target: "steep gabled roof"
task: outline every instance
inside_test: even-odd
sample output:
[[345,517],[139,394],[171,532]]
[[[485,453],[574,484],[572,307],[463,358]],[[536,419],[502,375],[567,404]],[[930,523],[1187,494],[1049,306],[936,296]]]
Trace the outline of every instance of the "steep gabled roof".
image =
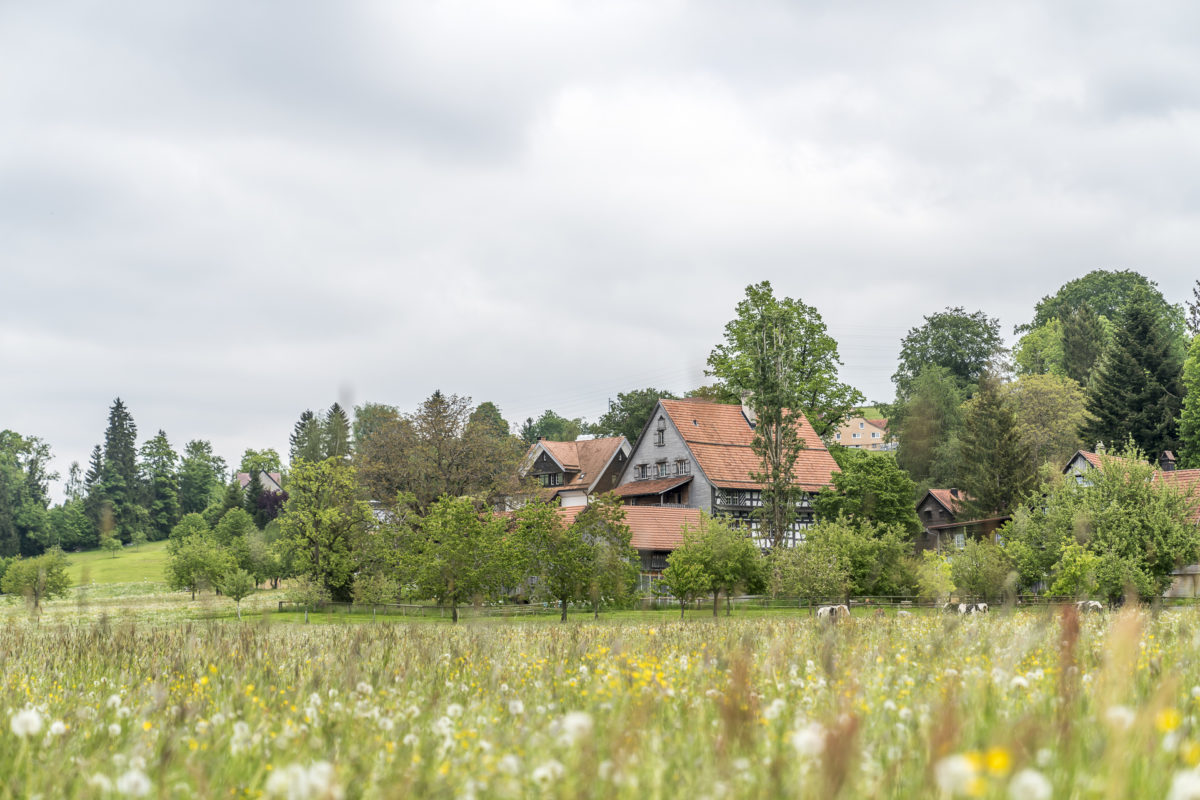
[[540,440],[532,445],[526,456],[526,464],[532,464],[539,449],[546,451],[565,472],[574,474],[559,487],[554,487],[554,493],[569,489],[591,489],[595,482],[602,474],[618,451],[628,441],[622,436],[566,442]]
[[1176,488],[1197,503],[1193,513],[1193,522],[1200,524],[1200,469],[1188,469],[1184,470],[1160,471],[1155,473],[1154,480]]
[[[752,452],[753,431],[740,406],[693,400],[664,400],[659,402],[688,446],[705,476],[717,487],[750,489],[761,488],[761,484],[752,480],[749,474],[763,470],[761,459]],[[824,444],[804,415],[799,415],[799,433],[806,445],[799,457],[794,472],[797,484],[814,491],[831,484],[831,477],[838,467]]]
[[[279,491],[282,489],[281,484],[281,474],[278,472],[271,472],[259,471],[260,480],[265,490]],[[239,472],[237,475],[237,480],[241,489],[245,490],[248,486],[251,480],[250,473]]]
[[[961,511],[962,507],[963,501],[970,499],[965,493],[959,491],[957,496],[953,495],[950,489],[929,489],[926,496],[931,496],[950,513],[956,515]],[[924,500],[922,497],[922,501],[917,504],[919,507]]]

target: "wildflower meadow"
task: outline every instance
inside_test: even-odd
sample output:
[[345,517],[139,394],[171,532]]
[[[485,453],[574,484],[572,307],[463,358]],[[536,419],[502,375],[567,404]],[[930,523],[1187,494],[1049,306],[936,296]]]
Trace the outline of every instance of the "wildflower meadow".
[[1200,612],[1129,610],[1080,616],[1072,609],[1001,612],[966,618],[939,614],[862,617],[828,626],[806,616],[585,623],[515,622],[308,625],[263,621],[43,621],[9,618],[0,629],[0,795],[7,797],[448,797],[693,797],[946,797],[1025,798],[1076,797],[1200,798]]

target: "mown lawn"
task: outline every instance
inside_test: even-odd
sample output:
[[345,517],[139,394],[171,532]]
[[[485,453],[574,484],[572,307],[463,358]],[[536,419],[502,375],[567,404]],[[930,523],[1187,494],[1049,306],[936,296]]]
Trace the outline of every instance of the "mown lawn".
[[143,544],[140,548],[125,547],[114,557],[110,553],[100,550],[68,554],[68,572],[76,586],[96,584],[100,585],[122,583],[160,583],[164,581],[163,572],[167,560],[166,541]]

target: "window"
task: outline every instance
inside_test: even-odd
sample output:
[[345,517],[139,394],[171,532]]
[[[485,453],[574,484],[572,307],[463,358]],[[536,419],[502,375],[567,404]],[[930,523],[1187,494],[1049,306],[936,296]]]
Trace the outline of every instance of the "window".
[[675,461],[675,475],[686,475],[690,473],[690,469],[689,462],[684,459],[679,459]]
[[656,477],[667,477],[669,474],[667,460],[663,460],[656,463],[655,470]]
[[634,471],[634,475],[635,479],[644,479],[648,477],[647,470],[647,465],[643,464],[635,465]]
[[880,438],[880,433],[878,432],[873,432],[872,431],[871,436],[872,439],[876,439]]
[[657,446],[665,446],[665,430],[660,429],[655,432],[654,444]]
[[956,533],[954,539],[956,549],[963,550],[965,547],[965,539],[964,534],[960,533]]
[[563,473],[547,473],[539,476],[540,483],[544,487],[562,486]]
[[838,433],[835,433],[835,440],[839,440],[841,439],[841,435],[839,431]]
[[852,434],[852,438],[855,439],[859,439],[861,438],[861,434],[856,432]]
[[863,422],[859,422],[858,425],[859,428],[862,429],[866,426],[865,425]]

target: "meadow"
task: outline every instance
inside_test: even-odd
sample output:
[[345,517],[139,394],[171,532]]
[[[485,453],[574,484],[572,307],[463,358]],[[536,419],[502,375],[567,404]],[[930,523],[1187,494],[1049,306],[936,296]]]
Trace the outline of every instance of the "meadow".
[[279,624],[274,621],[43,617],[40,624],[15,613],[0,620],[1,797],[402,797],[800,797],[1200,797],[1200,613],[1190,608],[1151,614],[1131,609],[1079,618],[1042,609],[965,618],[934,615],[861,619],[830,627],[802,617],[535,622],[482,620],[460,624]]

